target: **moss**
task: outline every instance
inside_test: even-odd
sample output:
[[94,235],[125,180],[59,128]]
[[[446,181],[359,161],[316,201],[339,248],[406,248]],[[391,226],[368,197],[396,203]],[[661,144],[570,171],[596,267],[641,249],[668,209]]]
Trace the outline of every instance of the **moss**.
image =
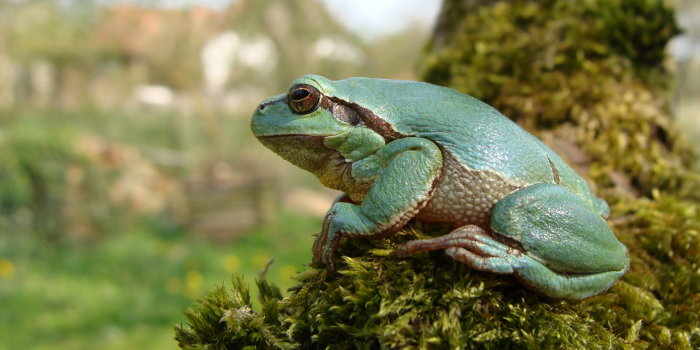
[[670,122],[667,105],[667,89],[671,81],[663,63],[665,43],[678,32],[672,13],[661,0],[628,0],[530,1],[496,1],[493,6],[481,7],[462,1],[447,1],[445,6],[451,9],[442,14],[439,29],[451,35],[441,35],[429,45],[431,51],[423,61],[423,78],[427,81],[457,89],[490,103],[529,130],[543,137],[548,132],[560,137],[568,137],[557,132],[562,126],[575,128],[573,135],[582,151],[593,159],[591,177],[595,183],[606,186],[616,179],[609,176],[611,172],[625,176],[634,190],[648,196],[654,188],[700,198],[700,189],[697,175],[689,171],[694,157],[689,145]]
[[468,348],[493,349],[700,349],[700,180],[691,167],[695,157],[670,120],[665,96],[670,79],[663,62],[663,45],[677,31],[671,11],[658,0],[609,0],[483,1],[447,1],[423,64],[424,80],[453,87],[487,101],[548,142],[594,183],[597,191],[609,201],[613,213],[609,223],[630,251],[631,269],[608,293],[577,302],[546,299],[525,289],[511,278],[473,271],[438,252],[424,253],[403,260],[390,255],[396,244],[412,239],[443,234],[445,229],[414,224],[387,240],[347,242],[340,250],[345,263],[335,276],[314,267],[296,277],[300,284],[288,297],[282,297],[262,280],[258,283],[264,306],[262,312],[251,312],[246,290],[237,278],[231,295],[218,288],[188,312],[189,326],[179,326],[177,338],[184,348],[236,348],[237,344],[226,339],[250,339],[245,344],[266,348],[334,349],[415,348],[440,349]]
[[[345,245],[343,270],[331,277],[323,269],[311,269],[297,276],[300,284],[290,297],[284,298],[265,287],[260,289],[264,307],[262,313],[252,313],[248,293],[238,279],[234,279],[233,293],[228,295],[219,287],[188,313],[190,327],[178,327],[178,339],[184,348],[207,345],[212,349],[234,348],[238,342],[217,343],[208,339],[220,340],[219,333],[232,337],[246,329],[248,338],[265,330],[267,337],[258,336],[248,343],[267,348],[339,348],[343,349],[388,347],[513,349],[626,349],[655,347],[693,349],[700,345],[700,318],[689,291],[700,291],[700,278],[689,269],[698,269],[700,238],[700,211],[666,198],[655,201],[645,199],[618,210],[626,216],[630,210],[641,210],[641,214],[615,221],[615,230],[627,232],[620,238],[632,249],[646,252],[633,256],[632,270],[607,293],[579,302],[551,300],[530,292],[511,279],[474,271],[437,252],[423,254],[407,259],[395,258],[390,254],[397,243],[435,233],[438,229],[414,225],[391,239],[375,242],[355,242]],[[686,224],[670,232],[665,223],[669,219]],[[659,206],[667,209],[669,218],[658,217]],[[634,237],[641,231],[647,232],[646,239],[635,241]],[[679,273],[678,265],[685,265],[686,273]],[[688,236],[683,233],[694,230],[697,234]],[[231,314],[240,315],[232,323]],[[643,261],[656,261],[651,266]]]

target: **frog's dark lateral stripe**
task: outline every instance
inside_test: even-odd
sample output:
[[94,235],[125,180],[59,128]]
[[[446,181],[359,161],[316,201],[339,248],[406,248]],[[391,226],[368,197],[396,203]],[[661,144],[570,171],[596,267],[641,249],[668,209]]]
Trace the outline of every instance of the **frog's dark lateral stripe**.
[[279,103],[285,103],[287,102],[287,98],[286,95],[278,99],[266,102],[259,105],[258,109],[262,111],[263,110],[268,106]]
[[561,180],[559,171],[558,171],[550,158],[549,157],[547,158],[552,172],[553,179],[556,184],[560,184]]
[[351,119],[349,124],[356,125],[363,125],[373,130],[383,137],[387,142],[404,137],[410,136],[399,133],[386,121],[376,115],[370,110],[363,107],[357,104],[353,103],[334,97],[324,96],[321,103],[321,107],[332,113],[338,118],[344,122],[348,122],[347,118],[348,112],[344,111],[340,113],[334,113],[334,111],[337,107],[333,105],[341,105],[341,108],[346,108],[352,110],[360,119],[359,123],[353,124]]

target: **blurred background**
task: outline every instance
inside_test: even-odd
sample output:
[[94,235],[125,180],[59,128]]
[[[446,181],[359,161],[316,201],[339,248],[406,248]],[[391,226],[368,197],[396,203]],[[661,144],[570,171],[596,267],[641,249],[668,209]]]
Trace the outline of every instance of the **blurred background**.
[[[275,258],[266,276],[285,290],[293,284],[291,277],[309,261],[312,238],[336,193],[321,187],[313,176],[291,166],[261,146],[249,132],[249,117],[260,100],[286,90],[290,81],[301,74],[316,73],[335,79],[351,76],[368,76],[397,79],[417,79],[420,55],[440,8],[440,0],[344,1],[340,0],[126,1],[54,0],[0,0],[0,349],[145,349],[174,348],[172,325],[184,320],[182,311],[216,284],[228,284],[231,273],[243,273],[250,283],[271,258]],[[687,130],[689,140],[700,146],[700,1],[677,0],[678,18],[685,32],[669,44],[669,68],[679,74],[670,96],[676,120]]]

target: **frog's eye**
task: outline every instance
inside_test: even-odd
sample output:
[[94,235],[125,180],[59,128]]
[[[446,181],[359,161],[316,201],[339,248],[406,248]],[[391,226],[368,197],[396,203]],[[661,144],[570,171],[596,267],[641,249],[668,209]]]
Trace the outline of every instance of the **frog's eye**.
[[297,84],[291,88],[288,94],[288,103],[293,112],[300,114],[306,114],[314,111],[318,108],[321,97],[319,90],[312,86],[307,84]]

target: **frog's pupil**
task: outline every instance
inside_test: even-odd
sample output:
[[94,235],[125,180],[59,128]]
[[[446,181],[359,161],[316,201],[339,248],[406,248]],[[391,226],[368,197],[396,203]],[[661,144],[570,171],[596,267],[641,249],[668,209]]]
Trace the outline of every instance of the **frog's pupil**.
[[308,90],[304,89],[297,89],[292,92],[292,98],[295,100],[301,100],[305,98],[310,94]]

